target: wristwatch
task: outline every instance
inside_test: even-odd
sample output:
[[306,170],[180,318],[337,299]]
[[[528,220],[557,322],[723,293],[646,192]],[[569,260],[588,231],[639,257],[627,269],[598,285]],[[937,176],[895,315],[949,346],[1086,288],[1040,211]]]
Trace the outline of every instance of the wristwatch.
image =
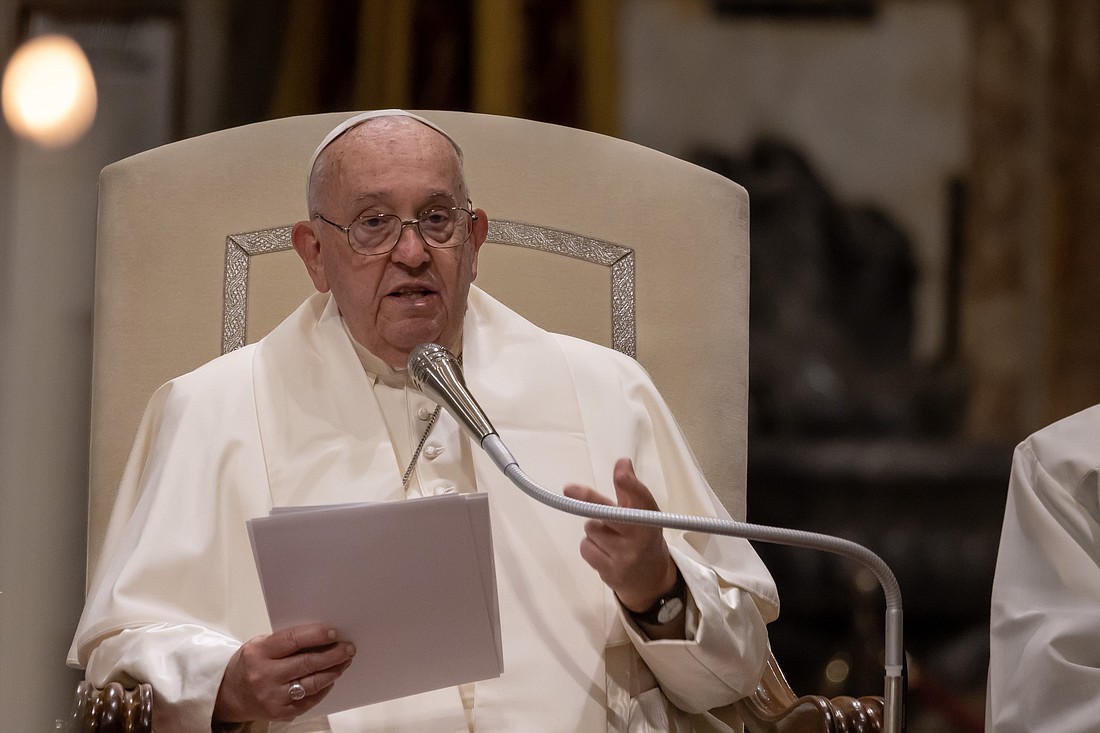
[[635,621],[654,626],[666,624],[678,617],[684,611],[686,592],[686,583],[679,569],[677,568],[675,584],[672,589],[663,595],[652,605],[644,611],[637,612],[627,609],[630,615]]

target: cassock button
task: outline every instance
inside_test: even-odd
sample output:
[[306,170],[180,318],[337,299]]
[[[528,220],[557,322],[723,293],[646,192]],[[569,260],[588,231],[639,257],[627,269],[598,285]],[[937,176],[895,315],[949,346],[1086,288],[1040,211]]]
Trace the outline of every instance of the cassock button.
[[445,451],[444,447],[437,445],[430,445],[425,447],[423,452],[425,457],[429,460],[433,460],[439,456]]
[[429,420],[432,414],[432,410],[431,410],[426,407],[420,407],[417,412],[417,418],[422,421],[426,421]]

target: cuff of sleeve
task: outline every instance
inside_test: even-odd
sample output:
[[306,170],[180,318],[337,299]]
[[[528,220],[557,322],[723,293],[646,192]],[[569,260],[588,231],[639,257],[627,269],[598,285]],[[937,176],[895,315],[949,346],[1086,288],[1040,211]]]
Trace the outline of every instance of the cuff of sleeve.
[[721,586],[713,571],[672,547],[673,558],[684,577],[688,588],[686,611],[686,640],[650,640],[621,608],[621,612],[630,639],[670,700],[680,709],[694,713],[729,704],[751,692],[759,679],[767,649],[767,631],[759,610],[749,594],[737,588]]
[[152,685],[155,697],[153,709],[154,729],[161,733],[182,733],[190,731],[211,729],[214,704],[228,661],[240,646],[240,642],[229,636],[199,626],[157,624],[122,631],[101,641],[89,658],[87,678],[95,684],[100,685],[123,675]]

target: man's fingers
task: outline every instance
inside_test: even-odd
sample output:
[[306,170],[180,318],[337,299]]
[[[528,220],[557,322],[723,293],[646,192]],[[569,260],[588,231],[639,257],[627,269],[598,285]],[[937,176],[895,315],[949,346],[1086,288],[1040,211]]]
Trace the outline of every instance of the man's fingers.
[[305,695],[300,701],[289,700],[289,704],[294,704],[297,708],[299,703],[308,702],[315,704],[327,694],[332,686],[352,663],[352,658],[345,658],[342,662],[308,674],[303,674],[286,685],[288,697],[290,688],[295,682],[301,685],[305,691]]
[[598,504],[650,510],[658,510],[659,506],[649,489],[637,478],[631,459],[623,458],[617,461],[613,470],[613,480],[616,496],[614,501],[589,487],[577,485],[567,485],[562,492],[567,497]]
[[631,460],[623,458],[617,461],[613,473],[613,481],[616,492],[616,498],[619,506],[639,509],[658,510],[658,504],[648,489],[638,478],[635,472]]
[[[308,694],[316,695],[319,694],[327,694],[328,690],[340,677],[352,662],[352,658],[348,658],[339,664],[314,673],[308,677],[309,684],[306,688]],[[304,686],[307,683],[302,682]]]
[[282,722],[289,722],[301,716],[317,705],[329,695],[333,688],[331,683],[315,693],[309,693],[298,701],[290,700],[271,716],[271,720]]
[[606,505],[614,505],[614,502],[593,489],[589,487],[577,485],[568,485],[563,490],[563,494],[567,497],[591,503]]
[[306,624],[283,629],[263,638],[260,643],[263,653],[271,659],[279,659],[291,656],[303,650],[330,645],[337,640],[337,632],[332,627],[321,624]]
[[[341,642],[324,647],[314,648],[310,651],[303,651],[292,658],[293,665],[288,673],[292,678],[300,680],[309,676],[316,676],[336,670],[340,667],[349,663],[356,651],[354,645],[348,642]],[[339,670],[333,680],[343,671]]]
[[[287,720],[299,716],[316,705],[328,695],[333,685],[350,665],[355,651],[354,646],[349,643],[341,642],[311,651],[303,651],[279,662],[284,665],[290,663],[295,666],[284,670],[280,677],[289,677],[289,681],[277,683],[275,694],[278,709],[288,711],[285,715],[277,715],[272,719]],[[301,685],[305,695],[296,700],[289,695],[294,684]]]

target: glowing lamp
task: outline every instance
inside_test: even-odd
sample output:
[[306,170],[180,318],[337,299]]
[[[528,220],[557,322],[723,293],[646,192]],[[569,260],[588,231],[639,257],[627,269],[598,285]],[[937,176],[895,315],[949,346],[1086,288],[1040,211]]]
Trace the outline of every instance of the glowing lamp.
[[28,40],[13,54],[4,73],[2,84],[2,105],[5,118],[14,132],[46,148],[58,148],[73,143],[87,131],[94,120],[97,103],[96,85],[88,59],[77,43],[69,37],[58,35],[43,35]]

